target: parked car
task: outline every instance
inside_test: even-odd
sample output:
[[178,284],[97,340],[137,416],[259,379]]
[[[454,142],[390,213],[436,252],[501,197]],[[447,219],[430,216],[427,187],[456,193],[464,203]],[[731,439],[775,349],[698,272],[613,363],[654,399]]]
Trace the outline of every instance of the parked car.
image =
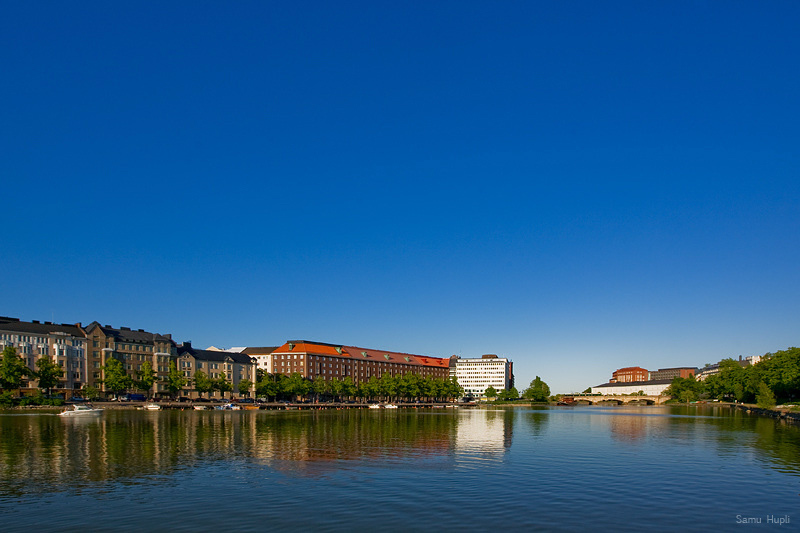
[[79,402],[83,402],[87,400],[81,397],[71,397],[69,400],[69,401],[74,403]]

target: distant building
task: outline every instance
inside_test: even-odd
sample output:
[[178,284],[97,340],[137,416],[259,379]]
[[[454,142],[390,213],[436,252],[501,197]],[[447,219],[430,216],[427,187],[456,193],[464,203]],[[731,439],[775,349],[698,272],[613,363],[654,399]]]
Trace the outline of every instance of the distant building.
[[[720,363],[709,365],[707,365],[703,368],[698,370],[695,375],[695,378],[700,381],[704,381],[709,376],[719,373],[720,369]],[[744,359],[740,354],[737,361],[740,366],[743,367],[756,364],[762,360],[764,356],[751,356]]]
[[[31,370],[37,370],[36,361],[43,356],[62,368],[63,374],[57,387],[65,392],[80,389],[86,382],[86,361],[87,339],[81,323],[71,324],[59,324],[35,321],[27,322],[8,317],[0,317],[0,350],[13,346]],[[38,386],[36,380],[29,380],[26,387],[31,388]]]
[[647,381],[649,378],[649,374],[646,369],[639,367],[625,367],[617,370],[612,373],[612,378],[608,381],[611,383],[623,383]]
[[257,370],[267,373],[272,374],[272,359],[271,354],[279,348],[275,345],[270,347],[247,347],[242,349],[241,352],[256,360]]
[[660,396],[670,385],[672,380],[657,380],[655,381],[646,381],[615,383],[606,383],[591,388],[592,394],[612,395],[635,394],[641,392],[649,396]]
[[408,373],[413,373],[423,377],[447,379],[449,375],[448,360],[435,357],[363,348],[303,340],[292,340],[277,348],[271,355],[272,372],[287,375],[297,373],[308,379],[321,377],[327,380],[351,377],[354,383],[369,381],[372,376],[378,378],[387,373],[393,376],[398,376]]
[[496,391],[507,390],[513,387],[513,379],[512,362],[506,358],[501,358],[493,354],[488,354],[478,358],[459,358],[453,355],[450,359],[450,376],[456,379],[458,383],[464,390],[464,394],[483,398],[485,390],[492,386]]
[[156,374],[156,382],[153,387],[154,395],[167,395],[167,390],[165,382],[169,372],[169,364],[177,355],[176,346],[170,334],[161,334],[148,332],[142,329],[134,330],[127,327],[114,328],[108,325],[102,326],[95,320],[85,328],[88,345],[87,352],[88,375],[87,384],[105,391],[102,381],[104,377],[104,367],[111,358],[119,360],[130,377],[135,378],[145,361],[149,361]]
[[695,367],[678,367],[672,368],[660,369],[656,371],[651,371],[649,374],[649,380],[672,380],[678,377],[683,378],[688,378],[695,375],[699,369]]
[[[232,392],[227,394],[239,392],[240,395],[249,395],[256,382],[256,361],[247,354],[215,350],[205,350],[193,348],[190,342],[185,342],[177,347],[177,360],[178,370],[182,372],[187,382],[185,389],[187,396],[194,398],[199,397],[199,393],[193,388],[194,378],[197,371],[203,371],[210,379],[219,379],[223,377],[232,385]],[[239,383],[246,379],[252,384],[248,391],[238,391]],[[211,393],[211,397],[224,397],[218,390]]]

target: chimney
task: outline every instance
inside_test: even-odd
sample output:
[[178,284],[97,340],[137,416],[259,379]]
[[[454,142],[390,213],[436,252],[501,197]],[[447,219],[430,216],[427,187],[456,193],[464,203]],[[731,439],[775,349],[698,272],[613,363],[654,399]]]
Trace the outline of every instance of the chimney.
[[[32,320],[32,323],[35,324],[39,324],[39,321],[37,320]],[[740,358],[741,360],[741,355]]]

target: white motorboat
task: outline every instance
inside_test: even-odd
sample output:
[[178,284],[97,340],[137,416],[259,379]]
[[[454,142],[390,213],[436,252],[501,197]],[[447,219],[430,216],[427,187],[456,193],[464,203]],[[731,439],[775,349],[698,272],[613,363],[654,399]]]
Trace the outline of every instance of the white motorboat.
[[367,407],[370,409],[380,409],[381,407],[381,405],[377,404],[371,404]]
[[143,409],[145,410],[154,411],[160,410],[162,409],[160,405],[153,403],[149,403],[144,405]]
[[88,405],[73,405],[72,409],[68,409],[58,414],[59,416],[66,417],[90,416],[94,416],[102,414],[104,410],[99,408],[95,408]]
[[390,403],[388,403],[384,405],[385,410],[386,409],[397,409],[398,407],[397,405]]
[[207,407],[204,405],[194,405],[193,408],[195,410],[207,410]]

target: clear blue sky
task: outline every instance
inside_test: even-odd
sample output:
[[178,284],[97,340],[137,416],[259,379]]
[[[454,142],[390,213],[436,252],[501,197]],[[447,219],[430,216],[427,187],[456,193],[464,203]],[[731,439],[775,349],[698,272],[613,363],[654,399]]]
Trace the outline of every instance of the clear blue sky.
[[792,2],[55,2],[6,2],[0,20],[2,222],[1,313],[27,320],[83,321],[166,332],[200,346],[274,345],[299,338],[439,356],[497,354],[513,359],[520,389],[539,374],[558,393],[606,382],[614,369],[635,364],[650,369],[714,362],[729,356],[761,354],[800,343],[800,216],[800,68],[800,3]]

